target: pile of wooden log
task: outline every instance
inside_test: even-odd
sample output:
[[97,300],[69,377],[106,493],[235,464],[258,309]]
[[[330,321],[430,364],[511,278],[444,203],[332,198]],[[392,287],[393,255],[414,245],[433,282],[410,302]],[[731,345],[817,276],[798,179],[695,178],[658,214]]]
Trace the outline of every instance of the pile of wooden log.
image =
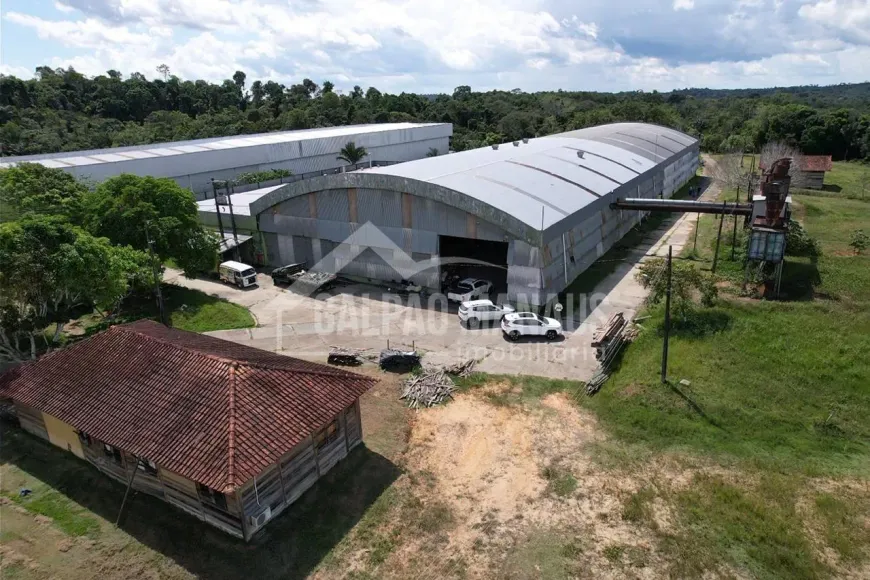
[[630,324],[621,312],[610,317],[606,323],[597,329],[593,336],[592,346],[596,348],[596,358],[600,363],[591,379],[587,382],[586,391],[589,396],[597,392],[610,376],[610,366],[623,346],[636,338],[638,332],[636,327]]
[[332,364],[354,366],[362,365],[366,357],[364,355],[368,349],[351,348],[332,346],[328,356],[327,363]]
[[591,346],[596,347],[596,359],[600,361],[605,359],[612,346],[613,341],[621,338],[623,330],[626,328],[627,322],[622,311],[614,314],[602,325],[597,328],[593,336]]
[[460,377],[466,377],[472,374],[477,361],[474,359],[468,359],[468,360],[448,366],[444,369],[448,374]]
[[439,404],[452,397],[455,387],[454,383],[444,368],[429,368],[423,370],[420,374],[410,377],[404,381],[402,394],[400,399],[405,400],[410,408],[431,407]]

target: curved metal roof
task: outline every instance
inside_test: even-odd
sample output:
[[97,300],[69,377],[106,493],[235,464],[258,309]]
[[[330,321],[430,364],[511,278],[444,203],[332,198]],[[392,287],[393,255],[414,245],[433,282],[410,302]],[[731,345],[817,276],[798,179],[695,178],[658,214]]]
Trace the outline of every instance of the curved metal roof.
[[604,197],[623,185],[682,155],[698,141],[694,138],[666,127],[636,123],[621,123],[595,127],[521,142],[501,144],[497,149],[487,147],[387,166],[309,179],[280,187],[251,204],[251,214],[257,214],[282,201],[310,192],[347,187],[378,188],[400,191],[444,202],[469,212],[521,237],[529,239],[578,211]]
[[267,145],[283,145],[322,139],[339,138],[343,140],[356,140],[357,144],[368,145],[362,138],[368,135],[424,127],[450,127],[446,134],[452,134],[452,125],[437,123],[405,123],[366,124],[253,134],[249,134],[171,142],[90,150],[7,157],[0,158],[0,167],[5,167],[24,162],[35,162],[53,168],[63,168],[120,162],[142,159],[161,158],[193,153]]
[[622,123],[601,126],[520,142],[502,144],[496,149],[489,147],[368,170],[364,172],[429,182],[465,194],[494,207],[537,229],[545,229],[663,162],[683,152],[698,140],[677,131],[654,125],[634,123]]

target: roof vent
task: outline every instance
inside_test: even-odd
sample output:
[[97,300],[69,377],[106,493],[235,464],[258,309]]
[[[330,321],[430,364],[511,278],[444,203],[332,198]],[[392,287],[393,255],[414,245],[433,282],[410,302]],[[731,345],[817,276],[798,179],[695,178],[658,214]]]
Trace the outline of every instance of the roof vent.
[[582,151],[578,150],[577,153],[577,157],[581,159],[583,159],[585,154],[585,151]]
[[512,143],[514,147],[518,147],[519,145],[519,141],[513,141]]
[[492,147],[493,150],[498,150],[499,146],[498,144],[493,144]]
[[529,138],[523,138],[522,141],[524,144],[528,144],[529,140]]

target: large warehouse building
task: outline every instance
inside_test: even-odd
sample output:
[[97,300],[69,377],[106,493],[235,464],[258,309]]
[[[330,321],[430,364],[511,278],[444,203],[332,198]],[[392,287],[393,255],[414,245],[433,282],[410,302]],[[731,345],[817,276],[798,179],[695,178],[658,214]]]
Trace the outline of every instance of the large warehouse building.
[[234,179],[238,174],[275,169],[288,169],[297,176],[339,168],[346,163],[337,159],[340,150],[350,141],[367,149],[368,155],[363,161],[373,164],[388,164],[424,158],[432,148],[442,154],[448,151],[452,124],[391,123],[335,127],[237,136],[106,149],[2,158],[0,168],[23,162],[34,162],[98,182],[121,173],[131,173],[136,175],[174,178],[181,186],[191,189],[201,200],[211,193],[211,179],[221,180]]
[[[473,262],[478,260],[497,265],[482,272],[469,265],[463,274],[487,277],[511,299],[541,306],[563,289],[639,222],[640,212],[613,210],[608,206],[619,197],[668,198],[694,175],[698,165],[699,145],[697,139],[674,130],[649,124],[621,123],[336,175],[321,176],[250,193],[235,202],[260,237],[265,261],[272,266],[301,262],[354,277],[376,281],[391,281],[408,276],[408,255],[418,264],[410,278],[431,289],[440,288],[441,261]],[[200,205],[204,219],[214,222],[214,205]]]

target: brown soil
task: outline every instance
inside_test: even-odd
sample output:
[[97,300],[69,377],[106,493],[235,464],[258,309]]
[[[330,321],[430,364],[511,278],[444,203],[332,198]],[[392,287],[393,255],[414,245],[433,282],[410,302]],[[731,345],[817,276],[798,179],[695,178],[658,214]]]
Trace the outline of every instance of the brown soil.
[[[489,391],[506,387],[498,385],[470,394],[461,395],[448,405],[419,413],[414,422],[409,443],[407,466],[409,471],[436,474],[430,496],[449,502],[456,517],[444,551],[466,560],[469,577],[492,578],[515,542],[541,529],[560,530],[583,537],[583,544],[592,547],[586,554],[585,570],[598,577],[624,577],[624,571],[616,570],[602,553],[603,547],[610,545],[634,547],[646,554],[653,547],[653,539],[646,530],[622,520],[623,499],[642,486],[640,481],[603,472],[591,459],[588,446],[603,440],[594,417],[576,406],[563,394],[549,395],[542,400],[540,408],[532,410],[508,406],[495,406],[485,401],[482,395]],[[576,478],[576,489],[562,497],[550,492],[543,471],[552,465]],[[663,528],[669,526],[671,517],[663,503],[656,512]],[[655,577],[654,567],[647,565],[641,576]],[[424,546],[405,546],[406,550],[418,549]],[[413,559],[407,553],[398,557]]]

